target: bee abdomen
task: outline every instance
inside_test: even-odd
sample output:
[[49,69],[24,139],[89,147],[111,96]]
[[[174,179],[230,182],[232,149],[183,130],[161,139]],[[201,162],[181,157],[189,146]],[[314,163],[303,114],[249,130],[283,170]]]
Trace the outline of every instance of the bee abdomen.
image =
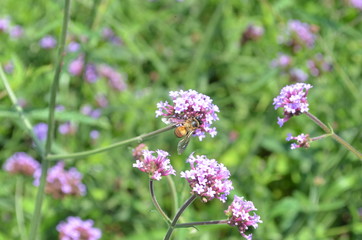
[[187,131],[185,127],[184,126],[180,126],[178,127],[174,130],[174,134],[179,138],[184,137],[187,133]]

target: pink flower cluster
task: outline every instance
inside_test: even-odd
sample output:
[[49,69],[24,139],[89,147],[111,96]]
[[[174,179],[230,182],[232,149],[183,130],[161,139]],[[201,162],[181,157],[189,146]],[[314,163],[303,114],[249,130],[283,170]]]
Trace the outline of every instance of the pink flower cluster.
[[93,227],[94,223],[93,220],[88,219],[84,221],[78,217],[70,216],[70,218],[69,216],[65,222],[63,222],[59,223],[56,228],[59,233],[59,240],[97,240],[101,238],[102,234],[100,230],[101,229],[95,228]]

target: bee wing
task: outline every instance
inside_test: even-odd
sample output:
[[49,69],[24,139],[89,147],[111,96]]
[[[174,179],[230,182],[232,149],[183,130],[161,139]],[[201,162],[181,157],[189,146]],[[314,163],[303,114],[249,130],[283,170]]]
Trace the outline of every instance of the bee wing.
[[189,131],[191,132],[188,132],[186,136],[182,139],[179,142],[177,148],[178,154],[181,155],[184,151],[188,145],[190,141],[192,135],[194,131]]

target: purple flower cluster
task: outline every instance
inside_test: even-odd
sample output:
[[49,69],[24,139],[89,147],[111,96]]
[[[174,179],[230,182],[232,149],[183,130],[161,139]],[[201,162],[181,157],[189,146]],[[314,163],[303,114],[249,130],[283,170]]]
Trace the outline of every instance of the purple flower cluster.
[[17,152],[7,159],[3,166],[3,169],[8,172],[15,174],[21,174],[29,176],[32,176],[35,172],[37,170],[40,168],[40,164],[33,158],[27,154],[23,152]]
[[309,134],[301,134],[294,138],[290,132],[287,136],[286,140],[289,141],[293,140],[297,141],[297,145],[296,143],[292,143],[291,145],[291,149],[302,148],[300,147],[309,148],[310,146],[310,144],[311,140],[309,136]]
[[48,129],[48,125],[45,123],[42,122],[37,124],[33,127],[33,131],[36,137],[41,141],[45,141],[47,136]]
[[255,211],[257,210],[254,206],[253,202],[244,200],[244,198],[243,197],[239,197],[235,195],[232,203],[225,212],[229,219],[228,220],[228,224],[231,226],[236,226],[243,237],[249,240],[253,239],[252,238],[252,234],[246,235],[245,233],[247,229],[248,231],[249,226],[252,226],[255,230],[258,226],[258,223],[262,223],[259,216],[254,213],[254,215],[249,214],[251,211]]
[[286,86],[281,90],[280,95],[274,98],[273,105],[275,105],[275,109],[279,108],[283,108],[284,112],[284,118],[278,118],[278,124],[282,127],[285,122],[289,120],[292,116],[296,116],[309,111],[309,105],[307,99],[308,90],[313,87],[312,85],[303,83],[298,83]]
[[9,17],[3,17],[5,18],[0,18],[0,33],[2,32],[8,34],[12,39],[16,39],[21,38],[24,32],[23,28],[19,25],[15,25],[13,26]]
[[362,10],[362,0],[350,0],[350,4],[355,8],[361,10]]
[[87,104],[83,106],[82,106],[81,110],[80,110],[82,114],[89,116],[95,119],[97,119],[101,116],[102,112],[101,109],[97,108],[93,108],[91,105]]
[[104,39],[115,45],[119,46],[123,44],[122,40],[117,36],[116,35],[111,28],[107,27],[106,27],[102,29],[102,35]]
[[58,224],[56,228],[59,233],[59,240],[97,240],[101,238],[102,234],[100,230],[101,229],[95,228],[93,227],[94,223],[93,220],[88,219],[84,221],[78,217],[71,216],[67,218],[65,222],[62,222]]
[[143,159],[143,152],[144,150],[148,150],[148,146],[146,144],[142,143],[141,143],[132,150],[132,155],[135,160],[139,160],[142,161]]
[[104,77],[104,78],[108,79],[109,85],[114,89],[118,91],[124,91],[127,87],[126,82],[127,76],[115,70],[115,69],[108,65],[104,64],[101,64],[98,69],[100,76]]
[[41,40],[40,38],[39,44],[41,48],[48,49],[52,49],[56,47],[57,41],[53,36],[49,35],[46,36],[44,36]]
[[[135,167],[144,172],[148,173],[151,179],[157,180],[161,180],[161,176],[166,176],[171,174],[176,175],[176,171],[175,171],[170,163],[170,160],[166,157],[170,156],[168,152],[162,150],[150,151],[146,149],[142,151],[142,156],[138,159],[137,159],[135,164],[133,164],[133,167]],[[152,154],[157,153],[157,157]]]
[[[315,45],[314,44],[316,38],[315,34],[312,30],[312,26],[306,23],[302,22],[298,20],[289,20],[287,26],[286,35],[288,36],[282,36],[282,42],[283,42],[292,47],[294,51],[296,51],[305,46],[306,47],[311,48]],[[286,38],[288,39],[283,39]]]
[[[58,162],[57,164],[48,170],[46,187],[45,192],[52,195],[55,198],[63,198],[67,195],[72,195],[76,196],[85,195],[86,191],[85,185],[81,183],[82,177],[82,173],[78,172],[76,168],[72,168],[67,171],[64,168],[64,162]],[[41,169],[38,169],[34,174],[35,179],[34,184],[35,186],[39,186],[41,173]]]
[[182,124],[186,120],[190,118],[195,118],[199,119],[201,123],[198,129],[195,130],[194,135],[199,137],[200,142],[205,137],[205,133],[209,133],[213,138],[217,133],[216,128],[211,126],[212,122],[218,120],[217,112],[219,112],[219,108],[212,103],[212,99],[206,95],[202,94],[190,89],[191,90],[185,91],[182,90],[178,91],[172,91],[168,94],[172,99],[173,103],[171,106],[167,101],[163,102],[160,102],[157,104],[156,117],[163,117],[163,121],[167,124]]
[[225,202],[230,192],[233,188],[231,180],[229,180],[230,174],[229,170],[222,164],[220,164],[214,159],[209,159],[204,155],[198,155],[194,156],[191,154],[187,160],[188,163],[190,163],[191,169],[183,172],[181,172],[181,177],[186,179],[190,185],[192,193],[200,196],[204,202],[217,198],[221,201]]

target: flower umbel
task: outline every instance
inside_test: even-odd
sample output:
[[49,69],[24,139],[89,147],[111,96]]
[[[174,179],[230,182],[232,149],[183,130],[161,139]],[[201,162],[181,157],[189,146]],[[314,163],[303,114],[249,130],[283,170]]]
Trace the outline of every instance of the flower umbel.
[[229,219],[228,220],[228,224],[231,226],[237,226],[241,235],[245,238],[249,240],[253,239],[252,238],[252,234],[246,235],[245,232],[248,228],[250,226],[254,227],[255,229],[258,227],[258,223],[262,223],[259,216],[254,213],[254,215],[250,215],[249,211],[255,211],[257,210],[254,206],[253,202],[244,200],[244,198],[243,197],[239,197],[235,195],[232,203],[225,212]]
[[213,138],[217,133],[216,128],[211,126],[213,121],[215,121],[219,119],[216,112],[219,112],[219,108],[213,104],[211,98],[194,90],[190,90],[184,91],[183,90],[177,91],[171,91],[168,95],[172,98],[173,104],[171,105],[166,101],[157,103],[156,117],[163,117],[163,121],[167,124],[182,124],[186,120],[192,118],[196,118],[200,120],[200,126],[195,130],[194,135],[199,137],[200,142],[205,137],[205,133],[209,133]]
[[294,138],[290,132],[287,136],[286,140],[289,141],[293,140],[297,141],[298,144],[294,143],[291,144],[291,149],[294,149],[303,147],[305,148],[309,148],[310,146],[311,138],[310,140],[309,134],[301,134],[295,137]]
[[[171,174],[176,175],[176,171],[175,171],[170,163],[170,160],[166,157],[170,156],[168,152],[162,150],[150,151],[146,149],[141,153],[143,154],[136,162],[133,166],[144,172],[148,173],[151,179],[157,180],[161,180],[161,176],[166,176]],[[157,153],[157,157],[152,154]]]
[[33,158],[27,154],[23,152],[17,152],[7,159],[3,166],[4,170],[14,174],[18,174],[17,173],[29,176],[32,176],[36,170],[40,168],[40,164]]
[[274,98],[273,105],[275,105],[275,109],[279,108],[283,108],[284,112],[284,118],[278,118],[278,124],[282,127],[284,123],[288,121],[292,116],[296,116],[309,111],[309,105],[307,101],[307,97],[308,91],[313,85],[302,83],[298,83],[286,86],[281,90],[280,95]]
[[76,217],[71,216],[67,218],[66,222],[62,222],[58,224],[56,228],[59,233],[59,239],[62,240],[96,240],[100,239],[102,234],[100,230],[101,229],[95,228],[93,227],[94,221],[89,219],[84,221],[77,217]]
[[[82,178],[82,173],[78,172],[76,168],[70,168],[67,172],[64,168],[64,162],[58,162],[56,165],[49,169],[47,176],[47,181],[46,185],[45,192],[52,195],[55,198],[63,198],[67,195],[74,195],[76,196],[85,195],[86,191],[86,186],[81,182]],[[41,170],[42,169],[38,169],[34,174],[35,180],[33,185],[38,186],[40,182]]]
[[185,178],[189,183],[193,193],[197,195],[201,196],[203,201],[206,202],[215,198],[218,198],[220,201],[225,202],[230,192],[233,188],[231,180],[229,180],[230,174],[229,170],[222,164],[220,164],[214,159],[209,159],[204,155],[195,155],[191,154],[187,160],[188,163],[190,163],[191,169],[181,173],[181,177]]

